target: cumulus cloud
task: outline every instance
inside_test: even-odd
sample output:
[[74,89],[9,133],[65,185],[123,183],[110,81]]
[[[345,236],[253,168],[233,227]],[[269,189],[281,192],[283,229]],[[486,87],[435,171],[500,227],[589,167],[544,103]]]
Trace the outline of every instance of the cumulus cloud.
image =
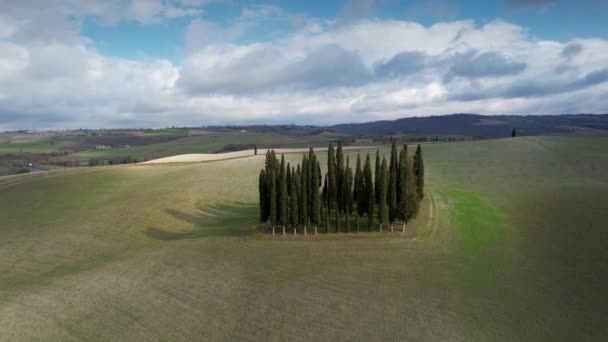
[[525,63],[512,61],[501,54],[497,52],[490,52],[478,53],[475,50],[455,55],[449,62],[451,65],[446,76],[446,80],[450,80],[454,77],[474,78],[487,77],[495,77],[518,74],[522,72],[526,67]]
[[[426,26],[410,21],[367,19],[340,26],[331,21],[311,19],[289,32],[264,42],[242,43],[234,26],[265,14],[260,8],[244,12],[239,20],[223,25],[198,19],[191,20],[189,49],[183,61],[178,63],[163,59],[135,60],[105,56],[95,49],[95,44],[80,34],[78,24],[72,16],[56,15],[53,27],[46,32],[37,32],[17,12],[17,5],[0,13],[0,129],[62,127],[139,127],[261,122],[330,123],[396,118],[411,115],[428,115],[458,112],[475,112],[485,114],[528,114],[574,112],[604,112],[608,110],[608,41],[600,39],[578,39],[568,42],[548,41],[529,36],[525,28],[503,21],[494,21],[481,25],[471,21],[448,21]],[[170,15],[157,9],[140,9],[133,18],[158,18]],[[198,0],[159,1],[158,3],[179,8],[201,5]],[[90,13],[102,18],[102,9],[85,9]]]

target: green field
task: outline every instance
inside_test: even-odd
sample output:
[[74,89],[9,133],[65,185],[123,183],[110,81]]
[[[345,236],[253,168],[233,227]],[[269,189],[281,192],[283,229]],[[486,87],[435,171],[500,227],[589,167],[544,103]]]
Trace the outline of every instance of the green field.
[[[443,340],[472,341],[505,340],[603,340],[608,333],[608,248],[608,138],[547,138],[537,137],[429,145],[424,146],[427,191],[420,217],[408,227],[408,233],[370,233],[275,237],[261,233],[257,220],[257,180],[264,156],[194,164],[119,166],[0,178],[0,335],[3,340]],[[287,155],[288,160],[300,160],[299,155]]]

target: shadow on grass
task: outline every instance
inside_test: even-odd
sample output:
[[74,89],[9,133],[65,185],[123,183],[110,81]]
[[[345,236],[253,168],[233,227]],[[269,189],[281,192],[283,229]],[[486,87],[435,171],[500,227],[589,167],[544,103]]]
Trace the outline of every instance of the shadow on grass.
[[165,213],[177,219],[188,223],[192,225],[192,230],[187,232],[178,232],[155,227],[148,227],[144,232],[148,238],[159,240],[178,240],[202,238],[207,237],[230,236],[239,236],[247,234],[249,227],[247,223],[255,221],[257,210],[257,206],[251,203],[235,202],[230,203],[218,203],[208,204],[200,208],[193,214],[171,209],[164,210]]

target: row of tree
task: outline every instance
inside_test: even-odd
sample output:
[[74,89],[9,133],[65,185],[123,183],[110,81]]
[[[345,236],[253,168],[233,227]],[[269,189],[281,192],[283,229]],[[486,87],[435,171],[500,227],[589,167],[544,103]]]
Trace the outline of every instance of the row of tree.
[[284,155],[279,161],[273,149],[266,153],[265,167],[259,172],[260,222],[271,222],[273,235],[277,226],[283,227],[283,235],[287,226],[291,226],[295,235],[298,227],[302,227],[306,235],[308,227],[313,227],[316,235],[319,226],[324,227],[324,232],[351,232],[351,220],[354,213],[356,224],[356,231],[360,231],[360,217],[367,216],[367,229],[371,231],[375,221],[379,224],[378,228],[381,232],[385,224],[389,224],[392,231],[395,222],[400,221],[404,232],[407,223],[416,216],[419,210],[419,204],[424,195],[424,167],[421,148],[419,144],[413,157],[409,158],[406,144],[399,152],[396,145],[392,144],[389,162],[377,149],[374,172],[369,152],[362,167],[361,157],[358,153],[354,174],[350,166],[349,155],[345,158],[341,142],[336,149],[330,144],[327,155],[327,171],[323,180],[319,161],[312,148],[302,157],[302,162],[294,167],[285,162]]

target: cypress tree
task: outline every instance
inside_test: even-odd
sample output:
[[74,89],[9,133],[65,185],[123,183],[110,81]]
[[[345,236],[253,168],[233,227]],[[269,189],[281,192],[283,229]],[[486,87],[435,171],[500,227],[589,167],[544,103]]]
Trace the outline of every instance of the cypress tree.
[[379,151],[377,148],[376,155],[375,165],[374,178],[374,190],[375,188],[374,199],[375,203],[378,204],[379,202],[379,189],[380,173],[381,163]]
[[365,211],[368,217],[368,230],[371,231],[373,223],[374,205],[374,198],[375,196],[373,178],[372,180],[371,162],[370,157],[368,152],[366,159],[365,165],[363,170],[364,178],[364,184],[365,192],[363,196],[364,202],[366,206]]
[[360,201],[359,200],[358,193],[359,195],[359,189],[361,189],[361,183],[360,179],[362,175],[361,166],[360,154],[358,153],[357,155],[355,171],[354,178],[354,185],[353,196],[356,202]]
[[388,181],[388,191],[387,196],[388,210],[389,216],[388,220],[391,226],[391,232],[393,229],[393,224],[396,218],[397,214],[397,182],[398,162],[397,149],[394,141],[393,141],[391,149],[390,164],[389,168]]
[[419,200],[421,200],[424,196],[424,165],[421,148],[420,143],[417,147],[414,158],[413,169],[416,180],[416,187]]
[[410,159],[408,159],[407,164],[407,175],[408,173],[407,181],[407,198],[406,213],[407,211],[406,219],[406,223],[417,216],[419,208],[419,196],[417,190],[417,184],[416,177],[413,170],[413,161]]
[[267,208],[267,180],[266,173],[265,169],[261,169],[259,177],[259,196],[260,218],[260,222],[266,222],[269,216]]
[[357,231],[359,231],[359,226],[360,216],[364,214],[367,207],[364,201],[365,189],[365,184],[364,179],[363,172],[361,168],[361,160],[360,155],[358,152],[357,157],[355,176],[354,183],[355,181],[354,199],[357,206],[356,217]]
[[397,210],[396,218],[400,220],[399,213],[399,204],[401,201],[401,195],[402,189],[404,186],[404,184],[402,184],[402,179],[401,174],[406,170],[402,170],[402,160],[406,160],[403,158],[407,158],[407,145],[404,144],[402,149],[399,151],[399,155],[397,169],[397,186],[396,184],[397,192]]
[[324,182],[322,190],[322,196],[321,196],[323,204],[326,206],[328,201],[328,190],[327,179],[327,175],[326,173],[324,180]]
[[407,145],[403,145],[403,148],[399,154],[399,201],[397,204],[397,218],[403,222],[403,227],[402,231],[405,232],[405,226],[407,214]]
[[300,218],[301,216],[300,223],[305,226],[305,230],[308,224],[309,220],[309,196],[310,192],[309,185],[309,173],[308,160],[305,154],[302,161],[301,178],[301,193]]
[[287,211],[287,201],[283,204],[281,196],[282,196],[283,186],[287,184],[283,180],[286,175],[284,155],[281,155],[281,160],[277,176],[277,217],[279,222],[278,225],[283,225],[287,224],[287,215],[283,216],[283,211]]
[[276,172],[272,169],[269,177],[270,189],[270,218],[274,236],[275,230],[275,226],[277,223],[278,216],[277,209],[277,197],[276,176]]
[[334,148],[332,143],[330,143],[328,151],[328,159],[327,164],[328,162],[327,182],[328,186],[327,190],[328,198],[328,208],[330,215],[333,208],[333,204],[336,203],[337,195],[337,175],[335,155]]
[[[321,203],[319,195],[319,185],[318,181],[319,178],[318,173],[320,169],[319,163],[313,153],[314,160],[313,158],[313,166],[312,168],[313,170],[312,180],[318,180],[314,182],[313,183],[311,200],[312,204],[311,219],[315,225],[315,234],[317,226],[320,222],[320,209]],[[314,164],[316,164],[316,167],[314,167]]]
[[287,190],[288,196],[291,196],[292,192],[292,185],[291,181],[292,175],[290,163],[287,163],[286,170],[286,178]]
[[280,181],[280,188],[278,209],[279,219],[279,223],[283,228],[283,234],[285,234],[285,227],[288,223],[288,198],[286,178],[285,164],[284,160],[284,156],[282,156],[281,164]]
[[380,172],[378,185],[379,187],[378,217],[379,223],[379,228],[382,232],[383,223],[387,221],[388,219],[387,191],[387,187],[388,169],[386,160],[383,156]]
[[349,165],[349,158],[347,155],[346,163],[343,194],[345,202],[346,223],[346,227],[348,234],[350,231],[350,216],[352,212],[353,208],[353,195],[352,190],[353,176],[352,171]]
[[337,199],[338,209],[341,213],[345,211],[345,198],[343,192],[344,188],[345,176],[345,167],[343,151],[342,143],[339,141],[336,156],[336,165]]
[[298,184],[298,180],[294,175],[296,174],[295,170],[294,170],[290,179],[291,183],[290,206],[290,224],[292,225],[294,232],[294,236],[296,233],[296,227],[298,223],[299,217],[298,203],[299,201]]
[[409,219],[408,214],[408,178],[410,178],[408,174],[408,164],[407,147],[408,146],[404,145],[400,153],[399,164],[400,162],[399,171],[399,181],[400,187],[399,191],[400,195],[398,206],[397,214],[397,218],[403,222],[402,232],[405,232],[405,225]]

